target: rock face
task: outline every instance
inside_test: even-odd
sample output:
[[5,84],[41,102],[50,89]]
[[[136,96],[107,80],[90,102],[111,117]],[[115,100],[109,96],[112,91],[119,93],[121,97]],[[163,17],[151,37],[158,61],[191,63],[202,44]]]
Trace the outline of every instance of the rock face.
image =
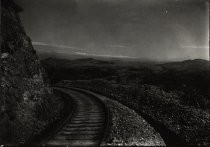
[[55,106],[52,91],[47,83],[45,79],[45,74],[43,69],[40,65],[40,62],[32,45],[30,38],[26,34],[22,25],[18,13],[23,10],[12,1],[14,0],[1,0],[1,52],[0,67],[1,65],[0,74],[1,79],[0,100],[0,144],[9,143],[23,143],[35,134],[39,133],[51,120],[55,113]]

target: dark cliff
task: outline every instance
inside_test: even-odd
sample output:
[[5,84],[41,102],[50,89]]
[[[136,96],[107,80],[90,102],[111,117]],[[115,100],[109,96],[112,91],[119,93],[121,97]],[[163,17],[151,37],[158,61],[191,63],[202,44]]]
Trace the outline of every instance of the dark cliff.
[[56,106],[52,91],[45,79],[45,73],[43,69],[40,65],[39,60],[33,47],[30,39],[27,35],[22,25],[18,13],[23,10],[11,0],[1,0],[1,52],[0,67],[1,65],[0,74],[1,78],[0,101],[0,144],[11,143],[24,143],[34,135],[42,131],[53,118],[56,113]]

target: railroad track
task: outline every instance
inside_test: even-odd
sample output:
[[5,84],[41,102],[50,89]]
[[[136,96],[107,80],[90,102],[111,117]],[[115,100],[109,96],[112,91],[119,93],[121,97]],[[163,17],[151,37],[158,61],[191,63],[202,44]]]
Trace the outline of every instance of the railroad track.
[[62,126],[54,135],[50,137],[46,143],[43,144],[46,145],[52,145],[79,146],[99,146],[103,138],[106,131],[107,123],[106,116],[107,116],[106,112],[107,112],[105,105],[100,100],[95,97],[83,92],[73,89],[75,90],[68,88],[55,88],[58,90],[67,94],[72,98],[75,103],[75,107],[73,112],[71,118],[65,122]]

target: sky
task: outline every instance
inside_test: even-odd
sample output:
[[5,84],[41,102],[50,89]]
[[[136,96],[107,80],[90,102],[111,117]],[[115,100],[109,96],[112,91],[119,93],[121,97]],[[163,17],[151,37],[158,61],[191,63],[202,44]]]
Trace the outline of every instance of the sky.
[[35,49],[41,52],[54,52],[66,54],[72,54],[102,56],[109,56],[125,58],[135,58],[157,60],[180,60],[200,58],[205,59],[209,58],[208,34],[209,24],[208,0],[15,0],[24,10],[20,13],[21,19],[27,34],[29,35],[33,42]]

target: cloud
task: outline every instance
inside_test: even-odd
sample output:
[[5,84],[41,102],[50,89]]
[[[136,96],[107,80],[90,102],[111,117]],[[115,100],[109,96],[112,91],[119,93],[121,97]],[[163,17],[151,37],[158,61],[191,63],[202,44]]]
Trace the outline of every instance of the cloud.
[[118,45],[104,45],[108,47],[119,48],[126,48],[128,46]]
[[200,46],[194,45],[190,45],[188,46],[182,46],[182,48],[186,48],[197,49],[209,49],[209,46]]
[[69,46],[63,45],[52,44],[48,44],[43,42],[32,42],[33,45],[38,46],[48,46],[52,47],[63,48],[70,49],[83,50],[81,48]]
[[120,55],[111,55],[105,54],[107,55],[103,54],[105,55],[99,54],[94,54],[82,52],[76,52],[74,53],[78,55],[89,56],[102,57],[115,58],[131,58],[129,59],[133,58],[131,59],[137,59],[137,57],[133,57]]
[[[42,42],[33,42],[31,43],[35,46],[43,46],[54,47],[62,49],[65,49],[63,50],[57,50],[57,49],[55,50],[51,48],[50,50],[42,50],[40,51],[44,52],[42,51],[47,52],[55,51],[56,53],[67,54],[73,54],[85,56],[103,57],[112,58],[131,58],[129,59],[133,58],[134,59],[138,57],[133,57],[120,55],[116,55],[102,54],[96,54],[92,53],[80,52],[83,50],[80,48],[74,47],[62,45],[50,44]],[[118,47],[122,48],[123,46],[123,48],[127,46],[117,45],[108,45],[106,46],[114,47]],[[76,49],[76,51],[71,52],[68,50],[64,50],[66,49]],[[40,50],[39,48],[38,50]]]
[[41,42],[32,42],[33,45],[48,45],[48,44]]

